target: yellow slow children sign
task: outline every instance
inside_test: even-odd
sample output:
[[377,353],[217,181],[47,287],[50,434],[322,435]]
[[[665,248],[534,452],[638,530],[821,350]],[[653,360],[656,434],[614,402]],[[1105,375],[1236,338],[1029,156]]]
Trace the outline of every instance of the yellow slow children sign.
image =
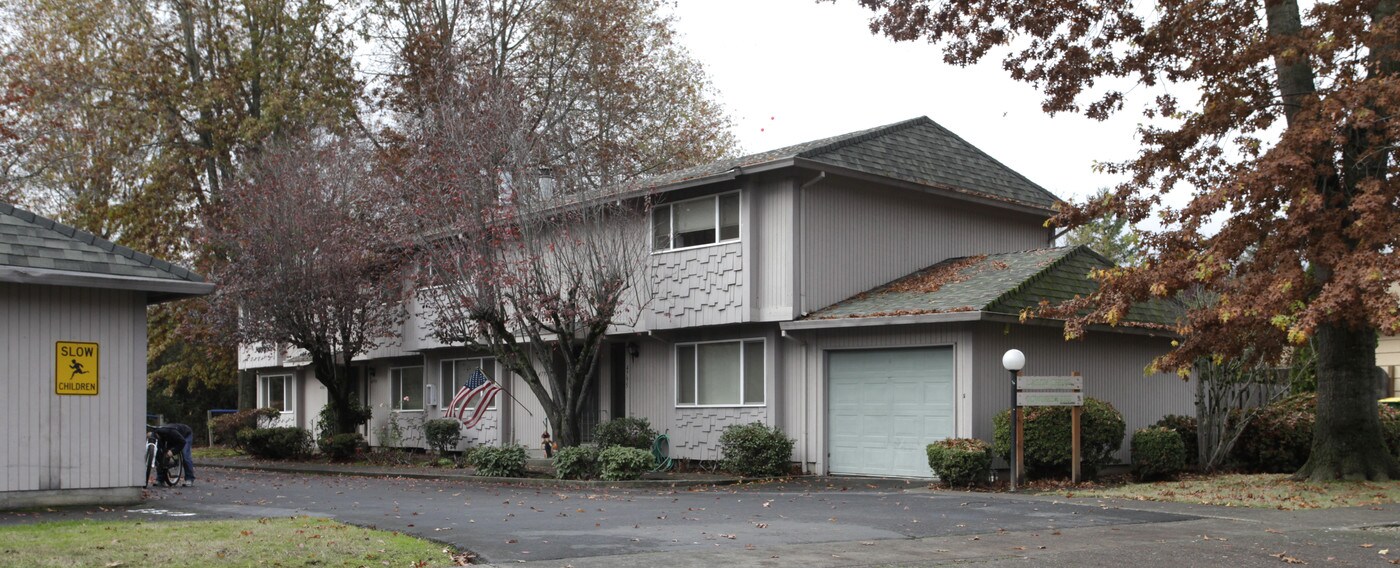
[[55,391],[57,395],[97,395],[99,391],[99,347],[98,343],[58,341],[55,350],[56,361],[55,370]]

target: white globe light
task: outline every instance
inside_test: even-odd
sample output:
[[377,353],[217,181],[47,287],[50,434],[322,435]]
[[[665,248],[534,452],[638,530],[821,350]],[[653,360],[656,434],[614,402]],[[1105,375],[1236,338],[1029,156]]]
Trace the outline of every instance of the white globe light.
[[1009,371],[1019,371],[1023,369],[1026,361],[1025,356],[1019,349],[1012,349],[1005,352],[1002,359],[1003,367]]

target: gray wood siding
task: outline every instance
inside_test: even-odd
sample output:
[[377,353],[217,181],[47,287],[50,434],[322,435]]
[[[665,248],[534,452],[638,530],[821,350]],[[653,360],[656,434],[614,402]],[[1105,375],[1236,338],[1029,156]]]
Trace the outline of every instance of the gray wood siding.
[[780,426],[796,440],[793,459],[804,464],[805,468],[821,473],[826,473],[827,421],[826,354],[836,350],[941,346],[952,346],[954,350],[956,397],[956,429],[959,436],[965,436],[973,430],[970,410],[971,354],[971,333],[966,326],[946,325],[942,326],[896,326],[827,330],[791,333],[781,340],[784,368],[779,389],[784,393],[784,409]]
[[[671,458],[719,460],[718,437],[726,425],[755,422],[777,425],[775,407],[781,403],[781,387],[779,378],[778,353],[781,347],[775,330],[771,325],[667,335],[664,340],[658,336],[636,338],[639,355],[629,363],[627,378],[627,415],[646,418],[657,432],[669,434],[671,442]],[[675,344],[697,341],[715,341],[760,338],[765,339],[765,405],[761,407],[677,407],[675,400]]]
[[[142,293],[0,283],[0,367],[4,388],[4,435],[0,437],[0,452],[4,473],[0,491],[17,491],[140,487],[144,473],[141,456],[146,402],[146,305]],[[99,394],[95,396],[57,396],[54,391],[55,344],[58,340],[99,343]]]
[[1043,220],[1031,215],[964,204],[916,193],[836,178],[816,184],[803,191],[798,236],[802,259],[799,306],[805,312],[816,310],[938,262],[953,257],[1033,249],[1048,246],[1050,232],[1041,226]]
[[993,415],[1010,407],[1010,375],[1001,365],[1001,356],[1011,348],[1020,349],[1028,361],[1022,374],[1032,376],[1062,376],[1078,370],[1084,377],[1084,391],[1087,396],[1109,402],[1125,417],[1126,431],[1122,450],[1116,454],[1117,459],[1126,463],[1129,458],[1129,444],[1132,431],[1152,424],[1167,414],[1194,415],[1194,385],[1171,374],[1144,375],[1144,370],[1153,358],[1170,348],[1169,339],[1091,331],[1083,341],[1066,342],[1059,328],[1013,324],[981,324],[976,329],[973,396],[976,404],[973,432],[976,437],[991,441]]
[[744,263],[742,242],[732,242],[695,248],[653,254],[651,271],[653,300],[646,308],[645,315],[646,329],[655,330],[744,322],[745,295],[742,279]]
[[793,319],[794,261],[794,219],[796,214],[794,184],[790,178],[758,180],[746,192],[753,214],[745,217],[750,223],[745,232],[750,245],[746,268],[749,274],[749,295],[754,309],[750,321],[781,321]]

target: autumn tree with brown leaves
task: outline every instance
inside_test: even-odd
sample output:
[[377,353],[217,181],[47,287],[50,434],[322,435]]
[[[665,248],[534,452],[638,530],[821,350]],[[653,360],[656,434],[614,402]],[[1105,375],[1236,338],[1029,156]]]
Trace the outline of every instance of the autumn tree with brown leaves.
[[[373,170],[373,154],[362,142],[321,137],[297,137],[273,146],[252,162],[242,180],[226,187],[224,199],[211,220],[210,245],[223,251],[229,260],[214,276],[220,284],[214,301],[226,308],[213,312],[235,318],[224,326],[235,329],[243,345],[266,349],[296,348],[307,352],[316,378],[327,388],[328,402],[337,417],[364,417],[355,407],[350,361],[378,345],[395,339],[404,317],[402,268],[406,263],[392,216],[384,214],[389,185]],[[354,433],[357,419],[338,419],[334,432]]]
[[[1079,337],[1090,323],[1117,324],[1135,301],[1169,297],[1198,284],[1218,295],[1219,301],[1189,311],[1176,325],[1180,344],[1153,365],[1187,374],[1198,358],[1236,358],[1248,353],[1261,362],[1277,361],[1291,347],[1313,340],[1317,357],[1317,418],[1310,461],[1294,475],[1297,479],[1400,479],[1400,464],[1387,452],[1377,415],[1376,332],[1400,333],[1400,309],[1388,289],[1400,273],[1395,251],[1400,240],[1400,185],[1395,177],[1400,105],[1400,3],[1395,0],[1319,1],[1302,12],[1296,0],[1233,2],[1094,0],[981,1],[857,0],[875,12],[870,27],[898,41],[926,40],[942,47],[946,63],[969,66],[996,51],[1011,77],[1042,89],[1046,113],[1077,112],[1103,120],[1127,108],[1130,88],[1156,95],[1142,107],[1141,151],[1132,159],[1103,166],[1106,171],[1128,177],[1109,198],[1065,207],[1049,221],[1054,226],[1073,226],[1116,214],[1136,224],[1156,214],[1165,228],[1141,236],[1147,257],[1141,265],[1097,271],[1100,292],[1045,314],[1088,313],[1067,318],[1066,337]],[[1193,192],[1189,204],[1169,207],[1163,196],[1178,186]]]
[[520,377],[540,404],[555,441],[568,447],[582,442],[581,418],[595,381],[606,335],[611,326],[634,324],[647,298],[645,272],[648,248],[644,202],[607,198],[570,164],[549,161],[551,139],[528,124],[520,90],[485,73],[465,82],[449,81],[440,87],[418,122],[412,125],[411,147],[415,148],[404,169],[411,218],[418,229],[412,244],[422,258],[416,295],[433,335],[444,343],[489,351],[514,375]]

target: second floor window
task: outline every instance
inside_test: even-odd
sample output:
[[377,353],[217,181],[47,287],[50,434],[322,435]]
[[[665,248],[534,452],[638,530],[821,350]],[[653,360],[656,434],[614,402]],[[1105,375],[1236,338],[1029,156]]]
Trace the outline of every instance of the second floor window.
[[390,369],[391,395],[391,402],[394,410],[407,411],[421,411],[424,407],[424,392],[423,367],[408,367],[394,368]]
[[653,251],[659,251],[699,246],[739,239],[740,202],[739,193],[734,192],[655,206],[652,217]]

